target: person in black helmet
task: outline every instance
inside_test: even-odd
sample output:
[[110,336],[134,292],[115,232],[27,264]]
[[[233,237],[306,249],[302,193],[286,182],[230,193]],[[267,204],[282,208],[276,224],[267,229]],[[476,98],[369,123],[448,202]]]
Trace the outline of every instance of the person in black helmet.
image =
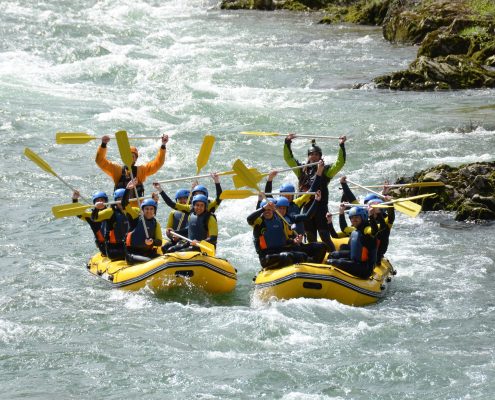
[[[327,246],[328,251],[334,251],[335,248],[330,238],[330,234],[326,220],[326,215],[328,211],[328,201],[329,197],[328,184],[333,177],[340,171],[345,163],[346,157],[345,144],[346,136],[339,137],[339,149],[336,161],[332,164],[325,165],[320,188],[322,194],[321,205],[316,213],[313,217],[305,222],[305,229],[307,238],[309,242],[317,242],[317,231],[321,239]],[[293,170],[297,177],[300,191],[307,191],[316,177],[317,165],[313,165]],[[291,146],[292,140],[297,136],[294,134],[290,134],[285,138],[284,149],[284,158],[289,167],[294,167],[304,165],[295,158],[292,151]],[[307,159],[306,164],[310,164],[321,160],[323,156],[322,150],[313,139],[310,147],[307,152]]]

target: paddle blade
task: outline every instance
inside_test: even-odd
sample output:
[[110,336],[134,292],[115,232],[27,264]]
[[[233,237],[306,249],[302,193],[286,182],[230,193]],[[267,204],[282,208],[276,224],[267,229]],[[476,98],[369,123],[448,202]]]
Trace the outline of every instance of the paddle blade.
[[418,204],[411,201],[404,201],[400,202],[394,203],[394,209],[398,211],[407,215],[413,218],[417,216],[421,211],[422,207]]
[[258,186],[258,182],[262,179],[258,179],[256,175],[247,168],[243,162],[238,158],[233,165],[233,169],[242,181],[243,181],[244,185],[242,186],[247,186],[259,191]]
[[49,164],[45,161],[39,156],[31,150],[29,148],[25,148],[24,153],[25,156],[27,157],[45,171],[55,176],[57,176],[57,175],[52,169]]
[[214,257],[215,255],[215,246],[212,244],[206,241],[202,240],[198,245],[208,256]]
[[70,203],[66,204],[57,205],[52,207],[52,212],[55,218],[60,218],[76,216],[82,215],[87,209],[93,207],[90,205],[82,205],[79,203]]
[[220,199],[224,200],[229,199],[242,199],[257,195],[257,193],[250,190],[225,190],[220,194]]
[[197,173],[198,175],[201,170],[208,162],[213,146],[215,142],[215,137],[211,135],[205,135],[203,142],[198,155],[196,165],[197,163]]
[[98,138],[82,132],[56,132],[56,144],[84,144],[89,142]]
[[[235,188],[238,189],[247,186],[249,186],[247,182],[239,175],[235,175],[232,177]],[[255,168],[250,168],[249,171],[251,171],[254,176],[256,177],[256,181],[259,183],[264,175],[266,174],[262,174]]]
[[133,161],[132,153],[131,153],[129,141],[126,131],[119,131],[115,134],[121,158],[125,165],[130,169],[131,169]]
[[250,131],[243,131],[239,133],[245,135],[265,136],[279,136],[282,134],[275,132],[268,132]]

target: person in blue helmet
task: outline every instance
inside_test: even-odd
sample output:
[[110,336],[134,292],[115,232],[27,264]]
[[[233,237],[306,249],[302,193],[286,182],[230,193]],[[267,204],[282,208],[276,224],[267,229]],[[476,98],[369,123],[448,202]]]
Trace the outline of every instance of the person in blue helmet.
[[[326,245],[329,251],[333,251],[335,248],[331,240],[325,216],[328,211],[328,204],[329,198],[328,185],[331,179],[341,170],[345,163],[346,159],[346,153],[345,148],[346,136],[339,137],[339,150],[335,163],[325,165],[322,177],[322,182],[320,186],[322,193],[321,207],[314,217],[305,222],[305,230],[307,238],[309,242],[317,242],[317,233]],[[298,179],[299,191],[308,191],[316,176],[317,169],[317,165],[308,166],[305,164],[310,164],[322,160],[322,150],[313,140],[311,146],[307,152],[307,159],[306,163],[302,163],[297,160],[292,151],[291,146],[292,140],[297,136],[294,134],[289,134],[285,140],[283,153],[284,159],[289,167],[305,166],[292,170]],[[303,208],[309,208],[308,204]]]
[[[283,183],[279,189],[280,197],[288,200],[289,204],[286,215],[292,220],[295,225],[293,228],[298,234],[304,235],[305,231],[304,227],[305,225],[304,221],[312,219],[319,210],[313,207],[314,201],[313,195],[305,194],[296,198],[293,194],[296,190],[295,186],[291,183]],[[317,167],[316,175],[310,187],[309,192],[313,193],[319,190],[321,184],[323,171],[325,166],[322,160],[321,160]],[[272,184],[273,178],[277,175],[278,171],[274,170],[269,173],[265,188],[265,193],[272,193]],[[303,206],[305,211],[302,213]],[[257,206],[259,207],[259,202]]]
[[[181,212],[188,213],[190,212],[191,206],[189,203],[189,199],[193,197],[198,194],[203,194],[208,198],[209,193],[207,188],[204,185],[194,184],[189,197],[186,203],[182,203],[177,201],[175,202],[166,194],[161,186],[159,182],[153,182],[154,187],[168,206],[173,209]],[[211,176],[215,183],[216,191],[216,198],[212,201],[208,200],[207,211],[214,213],[219,206],[221,202],[220,196],[222,192],[219,175],[215,173],[212,173]]]
[[[105,256],[107,255],[105,244],[104,235],[101,222],[93,221],[92,218],[92,211],[87,211],[78,216],[78,218],[88,223],[94,235],[95,239],[95,243],[100,252]],[[92,195],[92,201],[95,206],[98,203],[104,204],[104,203],[108,202],[108,197],[104,191],[98,191]],[[75,190],[72,195],[72,203],[78,203],[80,196],[79,191]]]
[[356,229],[350,235],[349,245],[350,249],[348,250],[335,251],[330,254],[327,264],[332,265],[357,277],[364,279],[368,278],[372,273],[377,260],[377,241],[376,236],[378,231],[378,227],[374,219],[368,220],[368,212],[366,208],[359,206],[354,206],[348,211],[352,226]]
[[155,217],[158,205],[154,199],[148,198],[141,202],[140,208],[132,207],[129,198],[138,180],[134,179],[127,184],[121,203],[129,220],[131,230],[127,233],[126,238],[127,261],[132,264],[146,262],[160,255],[158,251],[162,244],[163,238],[160,224]]
[[[169,214],[167,222],[166,229],[170,228],[175,231],[182,231],[187,229],[187,223],[190,212],[190,208],[189,211],[183,212],[184,211],[172,210]],[[182,188],[178,190],[175,195],[175,200],[176,204],[187,204],[189,200],[190,194],[190,190]],[[162,251],[166,252],[170,247],[178,243],[179,239],[171,235],[162,247]]]
[[[200,247],[197,246],[202,240],[212,244],[216,247],[218,235],[218,225],[215,215],[207,209],[208,203],[208,198],[202,194],[196,194],[192,199],[192,206],[191,211],[188,217],[187,230],[186,232],[181,232],[182,236],[187,236],[192,242],[182,240],[175,245],[163,250],[168,253],[180,251],[201,251]],[[167,236],[172,235],[173,229],[167,227]]]
[[95,208],[92,213],[92,219],[93,221],[102,223],[102,229],[104,236],[107,255],[112,261],[125,260],[127,254],[125,242],[127,234],[130,230],[130,223],[121,202],[126,190],[122,188],[116,190],[114,193],[114,201],[120,201],[119,203],[111,205],[109,208],[103,208],[100,203],[97,203]]
[[277,269],[297,263],[306,262],[310,262],[321,263],[326,253],[323,247],[321,253],[312,248],[302,246],[303,237],[290,229],[290,228],[275,211],[276,207],[275,203],[273,199],[267,198],[261,202],[260,208],[250,214],[247,219],[248,224],[253,227],[253,242],[262,268],[267,269]]
[[[378,231],[376,235],[377,241],[377,265],[381,262],[388,249],[389,243],[389,239],[392,227],[395,220],[395,212],[394,207],[386,208],[371,207],[369,212],[370,218],[375,220],[378,226]],[[368,201],[368,205],[370,206],[382,204],[385,201],[375,198]],[[390,196],[385,195],[384,200],[387,201],[391,199]]]

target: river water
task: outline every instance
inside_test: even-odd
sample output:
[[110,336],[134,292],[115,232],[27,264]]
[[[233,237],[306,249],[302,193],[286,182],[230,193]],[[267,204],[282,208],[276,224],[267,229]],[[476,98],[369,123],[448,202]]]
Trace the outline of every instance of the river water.
[[[301,299],[263,304],[252,297],[252,280],[259,268],[245,216],[254,208],[255,198],[223,202],[219,210],[219,254],[238,268],[238,286],[232,294],[216,297],[193,292],[154,294],[147,290],[133,293],[110,289],[86,271],[85,262],[95,251],[89,228],[77,219],[54,220],[50,206],[70,201],[71,190],[22,155],[27,146],[44,158],[58,175],[88,195],[97,190],[112,191],[111,181],[93,163],[98,140],[84,145],[56,145],[54,138],[57,131],[82,131],[99,136],[123,129],[134,135],[158,136],[139,144],[141,161],[153,159],[161,132],[171,135],[166,164],[156,176],[159,180],[195,174],[195,161],[204,133],[214,134],[217,140],[205,172],[229,170],[237,157],[262,171],[284,167],[281,137],[249,137],[238,134],[245,129],[325,135],[348,134],[348,160],[342,172],[357,182],[371,184],[394,179],[440,163],[457,164],[495,159],[495,90],[417,93],[350,89],[355,82],[368,82],[375,76],[407,67],[418,49],[384,42],[379,28],[358,26],[328,26],[316,24],[320,15],[277,12],[223,12],[214,1],[93,0],[33,2],[0,0],[0,89],[1,199],[5,209],[1,218],[0,359],[0,398],[61,399],[73,398],[184,399],[492,399],[495,392],[495,262],[494,225],[457,224],[449,213],[424,213],[413,219],[399,214],[392,236],[388,255],[398,272],[388,297],[376,305],[356,309],[332,301]],[[319,140],[328,162],[334,161],[338,144],[333,140]],[[337,180],[330,182],[330,208],[336,207],[339,194]],[[302,160],[309,141],[296,138],[293,149]],[[119,160],[116,142],[109,142],[109,158]],[[275,185],[295,180],[291,174],[277,176]],[[157,216],[164,222],[169,210],[161,203]],[[231,180],[223,177],[223,189],[233,189]],[[172,195],[180,184],[164,186]]]

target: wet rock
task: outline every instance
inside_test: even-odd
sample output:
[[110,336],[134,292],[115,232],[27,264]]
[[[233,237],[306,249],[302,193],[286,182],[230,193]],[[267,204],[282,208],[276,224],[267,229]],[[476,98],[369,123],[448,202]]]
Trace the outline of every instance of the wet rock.
[[462,165],[456,168],[444,164],[416,173],[411,177],[400,178],[396,183],[425,182],[430,181],[443,182],[446,186],[438,187],[408,188],[397,189],[393,191],[395,195],[403,197],[427,193],[436,193],[436,197],[430,197],[423,200],[422,205],[424,211],[455,211],[457,221],[464,221],[495,220],[495,162],[482,162]]

